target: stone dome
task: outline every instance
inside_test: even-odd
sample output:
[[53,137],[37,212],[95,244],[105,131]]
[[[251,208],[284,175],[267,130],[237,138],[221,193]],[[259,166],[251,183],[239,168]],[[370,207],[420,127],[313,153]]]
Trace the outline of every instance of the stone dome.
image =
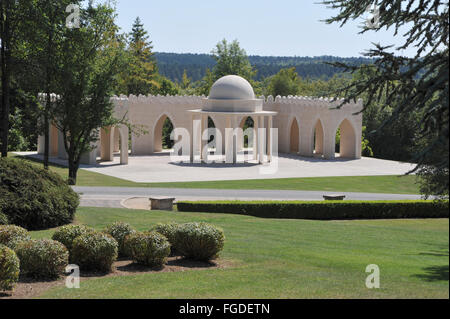
[[210,90],[209,99],[218,100],[255,100],[255,95],[253,89],[250,83],[242,77],[234,75],[229,75],[221,78],[214,83]]

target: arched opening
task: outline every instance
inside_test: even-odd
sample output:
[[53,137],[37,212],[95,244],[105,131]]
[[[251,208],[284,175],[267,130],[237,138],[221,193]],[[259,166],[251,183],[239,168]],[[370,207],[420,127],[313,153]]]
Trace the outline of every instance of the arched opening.
[[[240,128],[245,132],[246,129],[250,128],[254,128],[254,121],[252,117],[250,116],[243,118],[240,123]],[[238,143],[238,150],[242,150],[244,148],[249,148],[249,144],[248,136],[244,134],[243,141],[244,142],[240,141]]]
[[[213,119],[209,116],[208,117],[208,129],[212,129],[216,128],[216,126]],[[208,140],[208,144],[209,143],[213,142],[212,146],[213,144],[213,148],[215,148],[215,142],[212,141],[214,140],[214,137],[212,136],[210,136]]]
[[299,126],[296,118],[294,118],[291,125],[290,130],[290,153],[297,154],[299,153],[299,141],[300,143],[299,136]]
[[352,124],[348,119],[345,119],[340,125],[336,133],[336,153],[338,153],[340,157],[345,158],[356,158],[356,146],[357,148],[356,139],[356,134]]
[[322,123],[319,119],[314,129],[314,137],[313,141],[314,149],[314,156],[322,157],[323,156],[324,132],[323,128]]
[[164,150],[171,150],[175,142],[170,139],[171,132],[173,131],[174,127],[172,122],[168,116],[164,114],[160,118],[157,123],[154,130],[154,144],[153,152],[161,152]]

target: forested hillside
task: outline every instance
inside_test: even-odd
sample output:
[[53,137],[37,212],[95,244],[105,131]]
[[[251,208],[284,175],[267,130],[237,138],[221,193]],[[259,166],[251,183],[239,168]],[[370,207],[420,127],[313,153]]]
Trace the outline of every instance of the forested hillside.
[[[281,69],[295,67],[297,74],[303,78],[318,79],[328,79],[341,71],[332,66],[326,64],[323,62],[342,62],[357,65],[371,63],[372,59],[360,58],[345,58],[330,56],[308,57],[283,57],[261,56],[249,56],[250,63],[257,71],[256,80],[260,81],[264,78],[278,73]],[[188,76],[194,81],[200,80],[205,76],[207,68],[211,69],[216,63],[212,56],[207,54],[193,54],[187,53],[183,54],[158,52],[155,56],[160,74],[164,75],[173,81],[181,82],[184,70],[186,70]]]

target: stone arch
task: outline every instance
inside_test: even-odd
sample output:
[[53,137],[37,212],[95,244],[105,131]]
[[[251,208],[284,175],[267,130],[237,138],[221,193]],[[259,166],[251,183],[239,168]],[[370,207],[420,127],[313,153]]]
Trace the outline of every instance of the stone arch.
[[297,118],[298,117],[292,117],[290,123],[287,128],[288,129],[289,145],[289,152],[294,154],[298,154],[300,151],[300,129],[299,122]]
[[356,131],[353,124],[347,118],[343,120],[335,131],[335,137],[337,134],[338,130],[340,131],[339,152],[340,157],[345,158],[357,158],[357,138]]
[[162,136],[163,138],[163,128],[166,120],[169,119],[172,124],[173,128],[175,128],[175,122],[173,117],[167,113],[163,113],[158,119],[155,124],[153,128],[153,152],[161,152],[163,149]]
[[313,141],[312,139],[313,150],[313,154],[317,156],[323,156],[324,152],[324,129],[323,124],[321,119],[319,118],[313,128],[313,134],[312,132]]
[[[248,127],[254,127],[254,118],[250,115],[246,116],[243,116],[239,121],[239,127],[244,130],[244,128],[246,124],[248,119],[250,119]],[[241,136],[238,140],[237,147],[238,147],[238,151],[242,151],[245,147],[245,145],[246,143],[248,148],[250,144],[250,141],[248,141],[248,136],[243,136],[241,139]]]
[[[102,161],[114,161],[114,153],[120,153],[120,164],[128,164],[128,156],[129,148],[128,144],[129,138],[129,131],[127,126],[123,125],[117,126],[112,126],[101,129],[100,134],[100,156]],[[116,140],[118,143],[116,146]],[[117,146],[117,151],[115,150]]]

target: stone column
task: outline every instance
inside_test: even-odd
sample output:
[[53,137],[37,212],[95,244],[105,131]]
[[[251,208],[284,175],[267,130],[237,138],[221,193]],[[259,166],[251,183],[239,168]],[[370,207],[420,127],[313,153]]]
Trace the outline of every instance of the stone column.
[[193,113],[192,116],[191,121],[190,136],[189,148],[190,150],[189,154],[190,156],[190,163],[194,163],[194,127],[195,127],[194,123],[195,119],[195,115]]
[[267,156],[268,162],[271,162],[272,160],[272,143],[276,141],[271,142],[273,138],[272,133],[273,121],[273,117],[271,114],[268,118],[267,133]]
[[258,148],[259,138],[258,134],[259,130],[259,118],[258,116],[254,116],[253,118],[254,124],[254,128],[253,147],[253,158],[255,161],[258,160]]
[[207,130],[208,130],[208,115],[206,114],[202,114],[201,117],[201,122],[200,141],[200,154],[202,162],[207,160],[208,152],[207,148],[208,140],[204,140],[202,139],[204,131]]
[[112,161],[113,159],[113,143],[114,143],[112,130],[113,130],[112,126],[107,128],[102,128],[101,131],[101,160],[104,161]]
[[263,163],[264,161],[265,149],[267,148],[265,147],[266,139],[265,123],[264,119],[265,120],[264,116],[260,116],[259,119],[259,125],[260,127],[258,131],[258,140],[259,142],[258,147],[258,151],[259,163]]
[[232,129],[232,120],[231,115],[226,115],[225,142],[225,162],[228,163],[233,163],[233,133],[231,129]]
[[129,160],[129,155],[128,153],[129,149],[128,140],[129,130],[127,126],[123,125],[115,131],[119,134],[120,144],[119,146],[120,150],[120,164],[123,165],[127,165]]

